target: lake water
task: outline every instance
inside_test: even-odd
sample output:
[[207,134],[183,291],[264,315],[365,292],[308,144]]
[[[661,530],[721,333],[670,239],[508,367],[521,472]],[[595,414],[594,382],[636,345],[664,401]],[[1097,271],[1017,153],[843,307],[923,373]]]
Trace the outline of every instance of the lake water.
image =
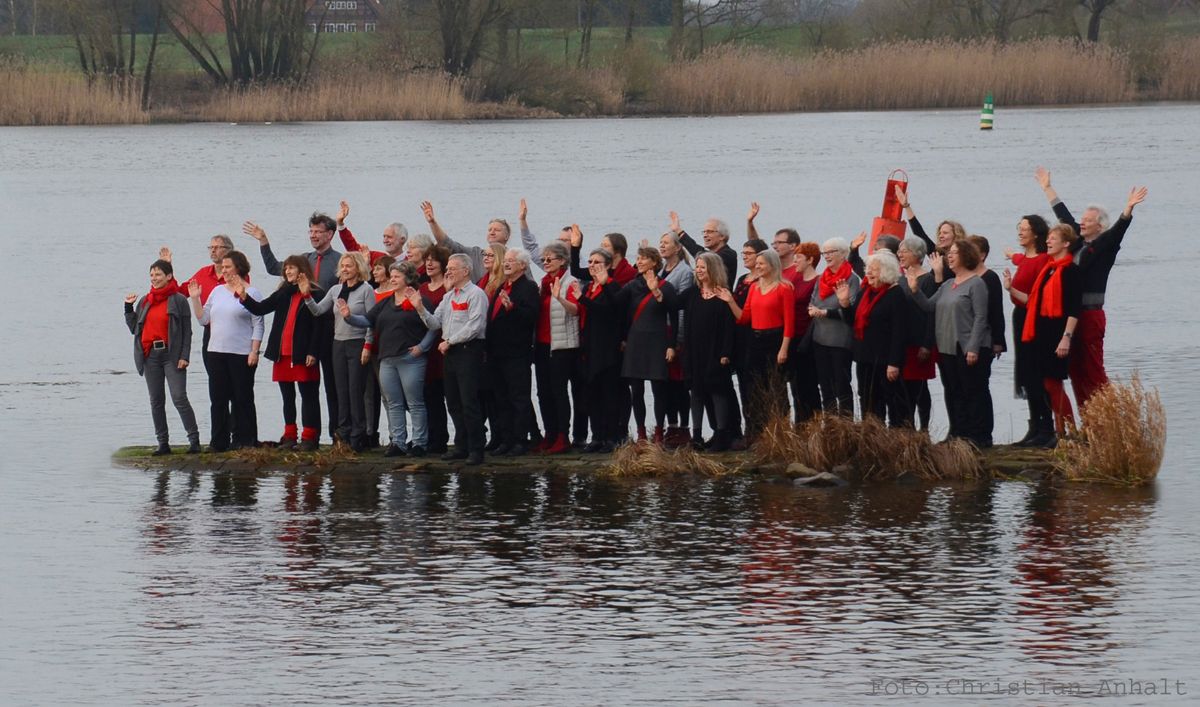
[[[0,317],[0,704],[7,705],[776,704],[866,705],[937,697],[945,704],[1078,704],[1079,697],[1052,694],[1067,682],[1092,695],[1150,685],[1163,695],[1114,697],[1102,704],[1192,704],[1199,691],[1200,545],[1197,529],[1197,309],[1192,306],[1200,105],[1000,111],[995,132],[980,133],[974,111],[787,115],[739,118],[0,129],[0,205],[10,220],[2,238],[16,275]],[[169,245],[184,276],[204,264],[207,239],[222,231],[250,252],[255,283],[272,286],[239,224],[252,219],[267,228],[278,254],[305,250],[307,214],[349,200],[355,234],[374,245],[390,220],[422,228],[418,202],[431,199],[447,232],[477,244],[490,217],[515,218],[520,197],[529,199],[531,226],[545,239],[577,220],[589,245],[610,229],[656,240],[674,208],[694,235],[708,216],[725,217],[739,242],[749,201],[761,202],[760,232],[795,225],[807,240],[854,236],[879,214],[887,172],[901,166],[911,177],[910,199],[927,226],[952,217],[991,239],[997,262],[1022,213],[1050,213],[1032,174],[1042,164],[1077,215],[1092,200],[1119,212],[1132,185],[1149,186],[1109,282],[1109,374],[1139,373],[1162,393],[1171,425],[1166,460],[1157,483],[1148,489],[1042,488],[1016,483],[805,491],[744,478],[619,481],[557,474],[393,475],[239,475],[113,469],[108,456],[120,445],[153,441],[143,382],[133,371],[121,297],[148,289],[146,270],[161,245]],[[993,369],[998,442],[1024,434],[1024,404],[1011,399],[1011,358]],[[276,387],[259,371],[260,437],[275,438],[281,425]],[[206,378],[196,365],[189,390],[207,440]],[[184,440],[176,415],[169,411],[175,442]]]

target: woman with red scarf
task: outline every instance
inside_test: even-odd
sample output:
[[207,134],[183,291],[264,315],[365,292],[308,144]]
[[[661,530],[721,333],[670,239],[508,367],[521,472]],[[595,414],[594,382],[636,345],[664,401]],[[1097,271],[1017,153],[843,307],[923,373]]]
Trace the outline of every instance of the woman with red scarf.
[[866,282],[857,301],[851,302],[849,282],[843,281],[837,285],[837,296],[841,309],[828,312],[830,317],[840,317],[853,324],[854,348],[862,416],[873,415],[882,421],[886,419],[891,427],[902,427],[910,423],[909,406],[903,404],[904,397],[901,371],[905,363],[909,303],[901,288],[896,286],[901,274],[898,260],[889,250],[880,250],[866,259]]
[[187,298],[179,292],[170,262],[160,259],[150,266],[151,291],[138,302],[136,293],[125,296],[125,321],[134,337],[134,356],[136,371],[145,378],[150,398],[152,416],[158,445],[152,454],[157,456],[171,453],[165,407],[165,385],[169,385],[173,403],[179,413],[189,440],[188,454],[198,454],[200,450],[197,422],[186,391],[186,375],[191,349],[191,326]]
[[572,446],[569,436],[572,408],[568,394],[568,383],[580,375],[579,362],[580,333],[578,295],[570,286],[575,280],[568,272],[570,254],[568,248],[556,240],[542,248],[542,267],[546,274],[540,283],[540,304],[535,333],[534,361],[539,403],[544,431],[544,440],[530,450],[553,455],[569,452]]
[[824,242],[821,249],[827,266],[819,278],[809,309],[812,320],[812,341],[823,405],[826,412],[850,417],[854,415],[853,391],[851,384],[851,373],[854,343],[854,335],[851,325],[838,316],[828,315],[841,307],[837,293],[838,284],[847,283],[850,304],[856,302],[859,296],[861,282],[847,260],[850,250],[849,245],[843,238],[833,238]]
[[[241,303],[249,312],[259,315],[274,314],[264,357],[274,362],[271,379],[278,383],[283,403],[284,432],[279,442],[279,449],[303,451],[317,450],[321,423],[319,387],[320,376],[318,362],[321,335],[314,316],[303,303],[304,299],[315,296],[319,300],[323,293],[317,283],[311,262],[305,256],[291,255],[282,263],[283,278],[275,291],[260,302],[249,296],[243,282],[234,289]],[[296,386],[300,389],[302,433],[297,427]]]
[[1027,435],[1013,444],[1020,446],[1038,446],[1047,442],[1054,434],[1053,414],[1048,404],[1046,392],[1036,362],[1036,353],[1031,342],[1022,342],[1021,337],[1027,316],[1026,303],[1037,277],[1050,260],[1046,252],[1049,224],[1039,215],[1026,215],[1018,225],[1018,241],[1023,251],[1017,254],[1005,248],[1005,254],[1017,268],[1015,275],[1007,268],[1004,272],[1003,283],[1014,306],[1012,316],[1015,345],[1015,363],[1014,378],[1016,397],[1026,399],[1029,411],[1029,425]]
[[1028,295],[1014,289],[1009,290],[1013,297],[1026,303],[1026,316],[1021,333],[1021,342],[1032,344],[1037,373],[1041,375],[1055,418],[1055,434],[1038,438],[1041,447],[1053,448],[1066,431],[1066,423],[1075,424],[1071,403],[1064,389],[1063,382],[1068,376],[1068,358],[1074,333],[1082,307],[1082,275],[1070,252],[1071,245],[1078,237],[1069,225],[1059,224],[1050,229],[1046,242],[1049,261],[1037,277]]

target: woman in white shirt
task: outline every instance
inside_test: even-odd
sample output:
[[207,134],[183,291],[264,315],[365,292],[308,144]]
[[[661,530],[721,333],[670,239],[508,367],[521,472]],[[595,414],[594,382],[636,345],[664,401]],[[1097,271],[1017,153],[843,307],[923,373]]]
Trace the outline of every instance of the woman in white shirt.
[[[250,266],[245,254],[231,250],[222,260],[218,268],[223,284],[214,289],[205,304],[200,303],[201,288],[194,279],[189,286],[189,295],[199,324],[210,326],[209,356],[209,391],[211,403],[212,433],[211,442],[212,452],[258,446],[256,413],[253,385],[264,330],[263,317],[249,312],[241,303],[236,292],[250,272]],[[261,293],[253,286],[245,285],[245,293],[256,300],[262,300]],[[233,424],[230,420],[230,401],[233,406]]]

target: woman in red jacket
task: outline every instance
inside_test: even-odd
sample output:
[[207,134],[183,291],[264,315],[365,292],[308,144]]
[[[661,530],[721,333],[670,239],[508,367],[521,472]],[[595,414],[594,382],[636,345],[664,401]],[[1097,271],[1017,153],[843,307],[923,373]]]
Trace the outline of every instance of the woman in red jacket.
[[795,310],[793,285],[781,276],[781,264],[778,254],[769,248],[756,255],[755,266],[759,279],[750,289],[744,307],[739,307],[733,293],[726,288],[717,289],[717,296],[727,303],[740,324],[749,324],[751,330],[745,367],[750,380],[749,408],[746,412],[748,437],[752,438],[760,433],[768,420],[777,416],[786,416],[788,408],[785,366],[788,360],[790,345],[794,336]]
[[1019,254],[1006,249],[1005,254],[1017,268],[1015,276],[1007,267],[1003,274],[1003,283],[1014,306],[1012,316],[1015,345],[1015,363],[1014,380],[1017,397],[1026,398],[1029,411],[1029,425],[1027,434],[1014,445],[1019,446],[1036,446],[1046,442],[1054,433],[1053,414],[1047,402],[1046,392],[1042,379],[1038,374],[1032,342],[1023,342],[1021,336],[1027,315],[1026,302],[1038,276],[1050,260],[1046,253],[1049,225],[1040,215],[1026,215],[1018,225],[1018,242],[1022,249]]

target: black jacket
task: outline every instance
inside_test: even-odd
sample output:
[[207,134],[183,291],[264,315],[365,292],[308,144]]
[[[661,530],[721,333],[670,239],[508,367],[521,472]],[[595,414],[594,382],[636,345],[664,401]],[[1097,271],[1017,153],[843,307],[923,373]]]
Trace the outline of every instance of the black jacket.
[[625,309],[617,299],[622,287],[611,279],[594,294],[589,284],[585,285],[579,304],[583,311],[581,335],[581,353],[586,377],[590,380],[611,367],[619,367],[622,361],[621,343],[624,335]]
[[684,231],[679,234],[681,245],[694,257],[705,252],[714,252],[722,261],[727,272],[727,282],[732,283],[736,281],[736,277],[738,254],[727,243],[718,251],[709,251],[696,241]]
[[538,317],[541,305],[540,289],[526,274],[513,282],[509,296],[514,306],[510,311],[502,305],[497,306],[497,300],[505,285],[499,287],[489,301],[485,345],[490,359],[505,359],[521,357],[532,357]]
[[[292,295],[297,292],[296,286],[286,283],[259,302],[247,295],[241,302],[243,306],[252,313],[258,315],[274,314],[264,356],[269,360],[276,361],[280,359],[283,332],[291,302]],[[317,319],[301,301],[296,310],[295,322],[293,327],[292,360],[299,365],[303,365],[307,356],[319,357],[322,332],[317,323]],[[326,291],[322,289],[313,289],[312,296],[320,301]]]
[[[887,289],[874,304],[867,319],[862,340],[854,338],[854,359],[859,362],[903,368],[905,361],[906,340],[908,335],[909,311],[910,304],[900,287],[908,287],[905,282]],[[858,308],[866,297],[865,289],[863,294],[846,309],[831,310],[829,316],[841,319],[853,327],[855,323]]]

